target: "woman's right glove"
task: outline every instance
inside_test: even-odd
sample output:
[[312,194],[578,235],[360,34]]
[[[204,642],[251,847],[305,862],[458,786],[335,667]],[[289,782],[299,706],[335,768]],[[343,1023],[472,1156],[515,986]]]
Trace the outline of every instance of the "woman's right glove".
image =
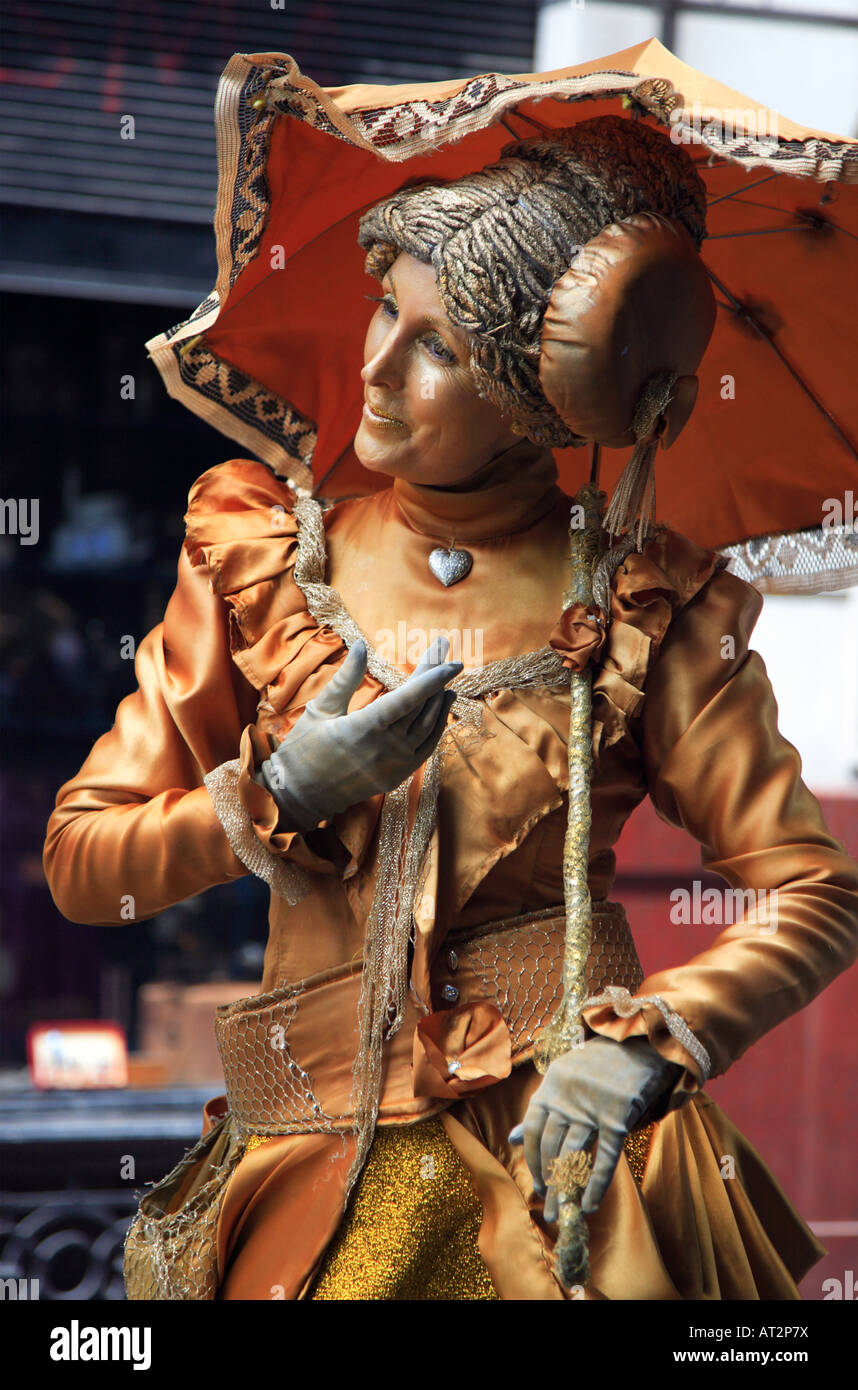
[[462,662],[443,662],[450,645],[442,635],[429,647],[405,683],[351,714],[347,713],[349,701],[361,683],[366,669],[367,649],[362,639],[355,642],[344,662],[321,693],[309,702],[292,730],[256,773],[256,780],[267,788],[276,801],[289,828],[307,833],[333,814],[398,786],[428,758],[441,736],[456,693],[442,689],[464,667]]

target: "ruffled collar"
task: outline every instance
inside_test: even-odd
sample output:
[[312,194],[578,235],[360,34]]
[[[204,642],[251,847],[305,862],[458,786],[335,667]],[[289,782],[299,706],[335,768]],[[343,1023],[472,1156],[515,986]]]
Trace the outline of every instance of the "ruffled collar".
[[[188,502],[186,549],[192,565],[206,567],[213,591],[223,596],[232,611],[231,647],[233,659],[246,678],[264,695],[262,724],[283,739],[309,698],[319,691],[318,674],[345,658],[347,647],[335,631],[312,618],[304,594],[291,577],[297,557],[299,525],[293,513],[294,497],[264,464],[236,459],[210,470],[195,483]],[[727,556],[705,549],[668,527],[660,527],[641,552],[632,552],[616,570],[610,585],[610,621],[606,632],[573,606],[565,623],[561,618],[549,644],[576,670],[592,662],[595,667],[592,691],[594,760],[629,732],[630,721],[642,713],[648,672],[674,617],[727,562]],[[354,702],[366,703],[386,691],[381,681],[367,672]],[[556,773],[561,783],[566,767],[565,748]]]
[[526,529],[546,515],[564,495],[559,487],[556,463],[552,451],[523,439],[483,467],[468,483],[467,488],[439,488],[395,478],[392,489],[399,512],[407,525],[421,534],[448,544],[453,539],[464,542],[476,542],[500,539]]

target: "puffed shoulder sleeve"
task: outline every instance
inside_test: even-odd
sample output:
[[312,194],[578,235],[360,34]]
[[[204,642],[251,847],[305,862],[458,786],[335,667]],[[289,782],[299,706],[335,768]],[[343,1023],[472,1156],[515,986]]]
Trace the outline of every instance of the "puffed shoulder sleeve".
[[[252,871],[267,879],[275,891],[292,903],[310,890],[304,869],[349,878],[359,870],[374,836],[383,800],[381,794],[330,818],[304,835],[290,826],[270,792],[255,779],[259,768],[294,726],[309,701],[321,692],[348,654],[342,638],[311,614],[303,589],[296,580],[302,532],[296,512],[297,494],[265,466],[257,462],[237,460],[208,471],[192,488],[186,518],[186,550],[191,564],[205,579],[228,615],[230,659],[257,693],[256,720],[243,728],[237,755],[205,778],[217,813],[237,853]],[[357,710],[385,691],[380,682],[366,672],[349,707]]]
[[694,835],[701,845],[701,866],[722,876],[732,887],[717,894],[719,903],[701,912],[702,924],[684,929],[699,934],[708,922],[727,924],[707,949],[681,964],[649,975],[633,998],[589,1006],[583,1013],[589,1028],[617,1039],[644,1033],[664,1057],[685,1067],[668,1106],[674,1109],[711,1077],[720,1075],[760,1037],[807,1004],[855,960],[858,949],[858,866],[828,832],[819,804],[802,780],[800,754],[778,731],[776,702],[762,657],[747,645],[763,604],[759,591],[722,568],[674,615],[648,676],[640,723],[640,738],[648,792],[661,819]]
[[230,612],[216,592],[204,567],[192,564],[192,548],[186,544],[179,559],[177,583],[162,622],[139,643],[135,661],[137,689],[120,703],[113,728],[96,742],[80,771],[60,789],[47,829],[44,862],[49,887],[60,911],[72,921],[103,924],[145,919],[190,896],[253,870],[290,901],[298,901],[310,888],[304,869],[334,874],[346,853],[342,846],[295,833],[278,835],[277,856],[257,839],[243,841],[258,853],[249,856],[240,837],[254,813],[238,803],[228,829],[218,814],[207,781],[235,762],[250,745],[259,694],[231,656]]

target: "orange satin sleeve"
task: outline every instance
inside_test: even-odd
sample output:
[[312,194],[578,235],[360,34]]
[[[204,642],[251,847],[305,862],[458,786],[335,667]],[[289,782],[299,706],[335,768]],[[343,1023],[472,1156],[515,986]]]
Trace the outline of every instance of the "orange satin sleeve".
[[[737,913],[705,951],[648,977],[634,996],[658,995],[681,1016],[710,1055],[712,1077],[721,1074],[760,1037],[807,1004],[855,960],[858,953],[858,866],[827,830],[819,804],[802,780],[800,753],[778,732],[776,700],[761,656],[747,645],[764,600],[752,586],[722,569],[673,620],[648,680],[640,731],[648,791],[661,819],[686,830],[701,843],[701,866],[722,875],[733,888],[752,891],[760,909],[758,922],[750,910]],[[619,1018],[609,1006],[592,1006],[583,1013],[589,1028],[617,1039],[644,1033],[663,1056],[686,1067],[671,1096],[671,1109],[705,1080],[695,1060],[668,1030],[660,1010],[650,1003],[630,1017]],[[700,939],[706,925],[677,926],[677,952],[681,940]]]
[[[61,787],[47,830],[43,865],[58,910],[74,922],[105,924],[147,919],[175,903],[249,872],[232,850],[203,779],[206,773],[239,756],[243,731],[256,714],[258,695],[231,657],[228,608],[212,588],[204,569],[193,569],[185,549],[179,560],[178,581],[162,622],[139,645],[134,666],[139,688],[119,704],[114,727],[97,741],[78,774]],[[317,854],[303,835],[282,833],[267,848],[317,872],[332,874],[342,870],[343,846],[313,841],[331,855]],[[275,802],[263,788],[257,788],[260,801]]]

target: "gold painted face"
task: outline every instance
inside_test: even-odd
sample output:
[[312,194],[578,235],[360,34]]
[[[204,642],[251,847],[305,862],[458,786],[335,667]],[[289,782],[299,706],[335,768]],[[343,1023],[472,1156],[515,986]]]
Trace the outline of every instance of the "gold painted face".
[[449,320],[439,299],[433,268],[402,251],[383,278],[380,300],[368,326],[364,349],[365,365],[361,373],[364,384],[365,406],[354,443],[356,454],[366,468],[421,484],[448,488],[464,483],[491,460],[520,441],[522,435],[512,432],[510,419],[488,401],[479,397],[469,366],[469,333]]

